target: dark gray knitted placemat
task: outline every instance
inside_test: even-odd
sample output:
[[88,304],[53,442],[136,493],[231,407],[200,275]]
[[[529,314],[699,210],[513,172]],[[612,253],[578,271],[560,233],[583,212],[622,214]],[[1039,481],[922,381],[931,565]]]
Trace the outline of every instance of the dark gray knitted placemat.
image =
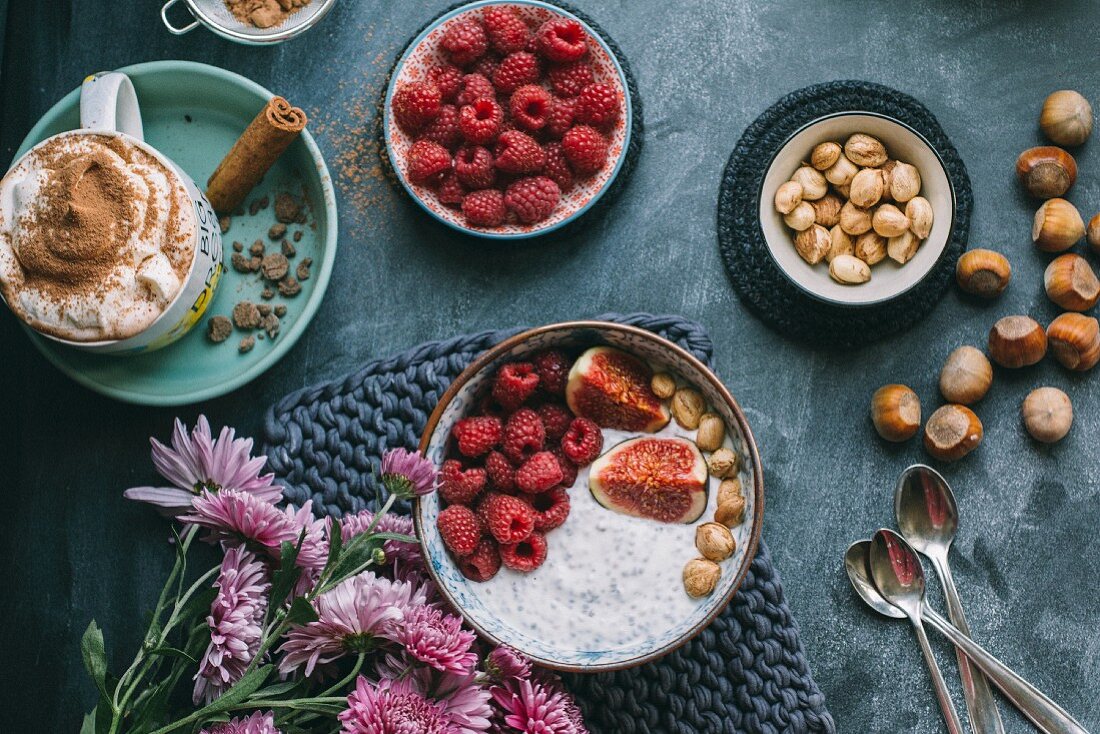
[[[799,734],[837,730],[811,673],[777,572],[763,541],[744,582],[725,612],[690,643],[660,660],[628,670],[590,675],[569,675],[564,678],[580,704],[593,734]],[[372,474],[384,450],[397,447],[416,448],[428,417],[451,382],[480,353],[522,329],[483,332],[420,345],[388,359],[374,361],[343,378],[296,391],[276,403],[265,415],[264,436],[268,465],[284,485],[286,501],[299,505],[312,498],[315,510],[336,516],[369,507],[375,495]],[[598,318],[646,328],[680,345],[710,366],[713,345],[700,324],[677,316],[607,314]]]
[[[953,277],[955,262],[966,249],[973,201],[969,177],[961,157],[932,113],[912,97],[889,87],[865,81],[848,80],[817,84],[789,93],[766,110],[746,129],[730,157],[722,177],[718,206],[718,241],[726,270],[739,297],[756,316],[778,332],[808,343],[849,348],[870,343],[906,329],[924,318],[937,304]],[[784,275],[769,252],[759,221],[759,195],[764,177],[777,152],[802,126],[826,115],[850,111],[865,111],[889,116],[906,123],[929,141],[943,162],[955,194],[956,212],[948,242],[939,260],[920,283],[901,296],[881,304],[869,306],[842,306],[821,301],[801,290]]]

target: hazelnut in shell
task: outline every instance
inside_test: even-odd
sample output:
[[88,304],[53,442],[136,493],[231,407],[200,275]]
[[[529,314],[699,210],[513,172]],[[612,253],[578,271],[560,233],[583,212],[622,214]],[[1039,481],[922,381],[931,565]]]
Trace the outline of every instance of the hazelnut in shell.
[[1092,369],[1100,360],[1100,322],[1095,318],[1071,312],[1062,314],[1053,320],[1047,328],[1047,337],[1050,349],[1057,361],[1068,369],[1076,371],[1086,371]]
[[1039,249],[1046,252],[1061,252],[1070,248],[1085,236],[1085,226],[1080,214],[1073,204],[1063,198],[1050,198],[1035,213],[1032,230],[1032,239]]
[[829,274],[836,282],[847,285],[856,285],[868,282],[871,278],[870,266],[866,262],[853,255],[841,254],[833,257],[829,262]]
[[920,427],[921,419],[921,408],[919,398],[913,390],[902,384],[888,384],[876,390],[872,397],[871,406],[871,417],[875,428],[879,435],[887,441],[896,442],[906,441],[916,434]]
[[883,175],[880,169],[863,169],[857,173],[851,182],[849,193],[849,201],[855,206],[866,209],[880,202],[884,188]]
[[1100,281],[1085,258],[1073,253],[1067,253],[1057,257],[1048,264],[1044,274],[1044,285],[1047,295],[1055,304],[1068,311],[1084,311],[1092,308],[1100,299]]
[[1073,409],[1071,401],[1064,391],[1051,387],[1041,387],[1029,392],[1022,405],[1021,412],[1026,430],[1036,440],[1042,443],[1055,443],[1066,436],[1073,424]]
[[837,142],[828,141],[819,144],[813,148],[810,159],[811,165],[816,169],[820,171],[825,171],[835,165],[842,155],[842,148]]
[[989,299],[995,298],[1002,293],[1011,280],[1011,264],[1003,255],[992,250],[977,248],[966,252],[957,260],[956,271],[956,279],[959,286],[965,292]]
[[910,222],[901,210],[891,204],[881,204],[874,212],[872,219],[872,226],[875,232],[887,238],[899,236],[910,229]]
[[869,231],[872,227],[872,217],[870,212],[857,206],[849,199],[842,207],[840,212],[839,225],[845,233],[855,236],[860,235]]
[[1086,234],[1088,243],[1093,252],[1100,255],[1100,214],[1096,214],[1089,221]]
[[1031,196],[1041,199],[1061,197],[1074,185],[1077,177],[1077,166],[1074,158],[1067,151],[1055,146],[1038,146],[1023,151],[1018,158],[1016,164],[1017,177]]
[[939,381],[939,387],[942,395],[948,402],[966,405],[970,405],[982,399],[987,393],[992,383],[993,375],[992,366],[984,353],[972,346],[961,346],[951,352],[941,370]]
[[799,183],[802,187],[803,191],[802,196],[803,200],[810,201],[819,199],[827,193],[828,189],[828,184],[824,176],[821,172],[810,166],[804,165],[795,171],[792,176],[791,181]]
[[852,162],[859,166],[873,168],[881,166],[888,160],[886,148],[877,138],[861,133],[856,133],[849,137],[844,146],[844,154]]
[[1040,115],[1040,127],[1049,139],[1058,145],[1072,147],[1080,145],[1086,141],[1091,132],[1093,120],[1091,106],[1085,97],[1073,90],[1059,90],[1049,95],[1044,102]]
[[799,255],[810,265],[815,265],[822,261],[831,248],[831,238],[828,230],[820,224],[813,224],[808,228],[797,233],[794,238],[794,245]]
[[931,203],[925,198],[921,196],[915,196],[906,203],[905,214],[910,221],[910,226],[912,230],[919,238],[924,239],[929,236],[934,222],[934,212]]
[[683,582],[686,593],[693,598],[700,598],[710,595],[714,590],[721,576],[721,567],[716,563],[705,558],[696,558],[688,562],[683,569]]
[[1045,356],[1047,349],[1047,336],[1042,327],[1032,318],[1022,315],[1012,315],[998,320],[990,330],[988,338],[988,351],[992,360],[1003,367],[1012,368],[1019,368],[1036,364]]
[[886,243],[886,238],[874,231],[870,231],[858,236],[855,241],[854,248],[854,252],[855,256],[872,266],[882,261],[887,256]]
[[703,557],[714,562],[721,562],[732,556],[736,549],[736,542],[729,528],[719,522],[709,522],[699,525],[696,530],[695,541],[696,547]]
[[983,437],[983,428],[981,422],[971,409],[962,405],[948,404],[938,408],[929,418],[924,429],[924,445],[927,452],[933,457],[942,461],[955,461],[962,458],[978,447]]
[[774,204],[775,208],[780,214],[785,215],[790,214],[796,206],[802,202],[802,185],[795,181],[786,181],[777,188],[774,198]]
[[816,213],[812,205],[807,201],[801,201],[787,214],[783,218],[786,225],[797,232],[803,231],[811,227],[814,223]]

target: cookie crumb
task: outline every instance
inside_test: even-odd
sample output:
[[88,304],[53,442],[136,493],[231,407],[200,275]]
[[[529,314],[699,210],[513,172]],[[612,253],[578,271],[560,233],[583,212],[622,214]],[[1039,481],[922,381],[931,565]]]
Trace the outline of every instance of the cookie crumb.
[[310,276],[310,259],[306,258],[298,264],[295,273],[298,280],[301,281],[308,280]]
[[269,300],[275,297],[275,292],[269,287],[265,287],[261,293],[261,297],[266,300]]
[[238,252],[233,252],[231,259],[231,264],[234,270],[241,273],[248,273],[252,271],[250,259]]
[[264,243],[259,238],[250,246],[249,250],[250,254],[254,256],[258,256],[262,257],[265,253],[266,249]]
[[249,206],[248,212],[250,216],[255,216],[259,212],[261,208],[260,204],[260,200],[253,200]]
[[261,315],[256,305],[249,301],[241,301],[235,305],[232,311],[232,319],[234,324],[241,329],[250,329],[257,328],[260,324]]
[[273,311],[275,315],[281,318],[285,316],[287,312],[287,308],[285,304],[280,304],[275,306]]
[[282,239],[285,236],[287,227],[285,223],[276,223],[269,228],[267,235],[270,240],[275,241]]
[[228,318],[220,315],[212,316],[208,321],[208,328],[207,335],[209,340],[214,343],[220,343],[226,341],[232,332],[232,324]]
[[272,307],[268,304],[258,304],[258,310],[261,317],[265,317],[272,313]]
[[239,241],[234,241],[232,244],[233,251],[239,253],[243,252],[243,244]]
[[219,225],[221,233],[224,234],[229,231],[231,224],[232,220],[229,215],[224,215],[219,218]]
[[280,294],[287,297],[292,297],[298,295],[301,290],[301,284],[293,277],[288,276],[279,281],[277,286]]
[[298,242],[302,239],[303,233],[302,229],[294,232],[293,237],[294,242]]
[[293,196],[287,193],[280,193],[276,196],[274,206],[276,219],[282,223],[293,223],[297,222],[301,213],[301,205]]
[[264,257],[261,265],[263,277],[268,280],[273,281],[277,281],[283,278],[287,273],[289,269],[289,264],[286,256],[280,253],[273,253]]
[[270,314],[261,320],[260,327],[270,338],[274,339],[279,332],[280,326],[280,321],[278,317],[273,314]]
[[262,263],[262,258],[258,256],[253,256],[249,262],[249,271],[254,272],[260,270]]
[[256,339],[253,335],[249,335],[241,339],[238,348],[240,354],[246,353],[252,350],[255,344]]
[[296,249],[292,243],[284,239],[281,244],[281,251],[287,258],[291,258],[297,255]]
[[268,208],[270,201],[268,195],[264,195],[260,200],[260,208],[263,210]]

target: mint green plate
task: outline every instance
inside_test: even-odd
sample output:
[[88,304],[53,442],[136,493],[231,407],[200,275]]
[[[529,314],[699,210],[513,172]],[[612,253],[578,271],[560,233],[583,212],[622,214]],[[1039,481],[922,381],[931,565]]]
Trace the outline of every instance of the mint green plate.
[[[256,274],[239,274],[229,266],[233,240],[248,245],[261,238],[272,251],[265,232],[275,221],[271,208],[253,217],[235,217],[223,239],[227,266],[214,299],[200,323],[180,340],[158,351],[132,356],[116,356],[84,353],[46,339],[27,328],[31,340],[50,362],[79,383],[99,393],[130,403],[161,406],[182,405],[221,396],[255,379],[285,355],[304,332],[322,300],[329,281],[337,246],[337,211],[331,179],[318,147],[307,130],[292,144],[245,202],[284,190],[305,196],[311,210],[309,225],[290,225],[287,231],[303,230],[291,268],[307,256],[313,259],[310,278],[302,282],[302,290],[295,298],[269,300],[272,305],[285,303],[288,310],[276,339],[257,340],[253,351],[239,355],[236,343],[246,334],[236,330],[227,343],[213,344],[204,336],[210,315],[229,315],[235,303],[246,299],[259,303],[262,286]],[[157,61],[119,68],[132,79],[141,105],[146,141],[176,162],[202,189],[209,175],[272,93],[250,80],[217,67],[185,61]],[[79,87],[53,106],[26,136],[15,158],[48,136],[79,127]]]

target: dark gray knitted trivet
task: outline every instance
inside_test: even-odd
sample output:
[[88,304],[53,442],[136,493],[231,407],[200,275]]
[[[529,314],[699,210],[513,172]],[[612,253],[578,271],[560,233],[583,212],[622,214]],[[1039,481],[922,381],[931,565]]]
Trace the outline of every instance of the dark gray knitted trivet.
[[[565,226],[552,232],[558,236],[568,235],[578,230],[581,222],[587,222],[599,216],[609,208],[629,181],[642,150],[644,125],[642,99],[629,63],[619,46],[592,18],[574,6],[560,0],[541,0],[574,15],[600,36],[617,60],[622,69],[631,102],[632,120],[629,142],[623,156],[623,161],[619,171],[597,203],[588,210]],[[384,106],[389,80],[408,47],[425,29],[439,18],[470,3],[461,2],[447,8],[428,21],[415,32],[397,55],[381,91],[379,109]],[[396,175],[385,143],[383,118],[380,113],[376,118],[375,133],[382,165],[389,179],[406,194],[409,194],[400,184]],[[433,218],[432,222],[441,227],[445,226]]]
[[[906,329],[921,320],[934,308],[952,279],[955,262],[966,248],[973,202],[970,181],[962,159],[932,113],[915,99],[892,88],[868,82],[848,80],[818,84],[790,93],[771,106],[746,129],[730,157],[721,181],[718,211],[718,241],[729,277],[742,302],[760,319],[779,332],[813,344],[843,347],[858,347]],[[918,285],[896,299],[875,306],[849,307],[822,302],[803,292],[785,277],[769,253],[759,221],[759,195],[763,178],[777,151],[800,127],[823,116],[843,111],[871,111],[904,121],[927,139],[943,160],[956,197],[955,221],[945,249],[936,265]]]
[[[565,676],[567,684],[579,701],[592,734],[800,734],[836,731],[823,697],[812,676],[777,573],[763,541],[743,584],[726,611],[690,643],[658,661],[627,670],[601,674]],[[265,416],[264,435],[268,464],[283,484],[286,501],[299,505],[312,498],[316,510],[336,516],[368,507],[375,494],[371,472],[384,450],[397,447],[416,448],[429,416],[449,384],[478,354],[523,329],[484,332],[424,344],[388,359],[376,361],[341,379],[296,391],[275,404]],[[712,343],[700,324],[675,316],[609,314],[597,318],[643,327],[671,340],[711,365]]]

